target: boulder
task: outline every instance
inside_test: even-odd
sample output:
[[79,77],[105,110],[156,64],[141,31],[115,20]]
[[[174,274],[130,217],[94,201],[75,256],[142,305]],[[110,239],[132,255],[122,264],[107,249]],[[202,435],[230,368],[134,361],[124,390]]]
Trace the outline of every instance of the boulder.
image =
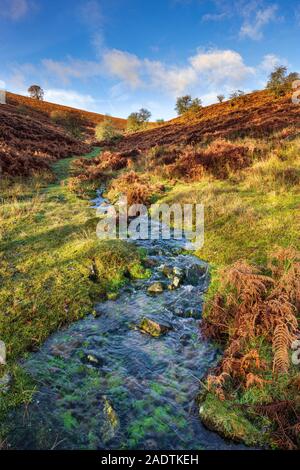
[[95,356],[91,354],[88,354],[86,357],[87,361],[92,364],[95,364],[96,365],[100,363],[99,359]]
[[120,426],[119,418],[111,403],[105,395],[103,398],[103,414],[104,420],[103,424],[101,428],[101,434],[103,443],[106,444],[114,438]]
[[158,337],[165,334],[171,330],[172,330],[172,326],[171,325],[166,323],[166,322],[157,321],[145,317],[142,320],[139,327],[142,331],[147,333],[154,337]]
[[179,288],[182,284],[183,281],[181,277],[175,276],[172,280],[171,284],[167,287],[171,290],[174,290]]
[[164,287],[162,283],[160,282],[156,282],[151,285],[150,285],[148,289],[148,293],[153,294],[159,294],[163,292],[164,291]]

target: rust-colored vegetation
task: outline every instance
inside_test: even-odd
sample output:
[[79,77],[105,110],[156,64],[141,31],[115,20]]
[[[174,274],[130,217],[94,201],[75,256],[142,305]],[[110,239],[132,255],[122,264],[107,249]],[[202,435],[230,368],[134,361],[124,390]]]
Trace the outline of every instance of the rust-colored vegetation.
[[[205,148],[200,148],[189,146],[184,147],[173,152],[173,163],[168,163],[167,158],[156,163],[156,171],[166,176],[184,180],[195,181],[199,180],[206,175],[211,175],[221,179],[228,177],[230,173],[245,168],[251,164],[250,150],[244,145],[232,143],[223,139],[218,139]],[[166,155],[170,155],[167,151]]]
[[294,105],[289,94],[283,97],[277,98],[267,90],[246,95],[237,99],[203,108],[192,117],[188,114],[152,129],[127,135],[116,145],[116,150],[121,152],[133,150],[144,151],[156,146],[183,145],[196,144],[210,141],[221,138],[232,139],[244,137],[265,138],[286,128],[285,138],[289,138],[288,128],[292,133],[294,128],[300,128],[300,115],[299,106]]
[[152,184],[146,176],[140,175],[133,171],[131,171],[121,175],[112,182],[109,189],[108,196],[109,197],[114,199],[117,196],[123,195],[127,197],[128,205],[137,204],[142,204],[146,205],[150,204],[154,195],[158,194],[164,190],[164,186],[160,184]]
[[[94,139],[94,131],[97,124],[105,119],[104,115],[78,110],[18,95],[7,93],[7,105],[0,105],[0,174],[14,176],[27,176],[35,172],[49,168],[49,164],[58,159],[88,153],[90,149],[90,145]],[[116,127],[123,129],[126,124],[126,120],[111,117]]]
[[[292,371],[291,357],[291,344],[299,336],[298,321],[300,302],[300,253],[290,249],[281,249],[271,257],[268,267],[268,274],[262,274],[260,270],[242,261],[237,262],[223,273],[221,288],[207,308],[202,328],[206,336],[225,345],[225,353],[222,361],[214,372],[207,379],[207,388],[221,400],[230,399],[233,393],[237,396],[252,387],[264,388],[268,384],[276,390],[276,384],[284,377],[290,378],[285,400],[277,401],[269,397],[269,403],[254,406],[252,411],[263,413],[271,419],[274,425],[274,439],[281,448],[297,448],[297,432],[300,425],[300,417],[296,386],[299,382],[299,375]],[[268,362],[264,349],[268,344],[272,354]]]
[[25,114],[14,106],[8,105],[0,105],[0,174],[12,176],[25,176],[49,168],[49,164],[58,159],[67,157],[73,155],[80,155],[89,151],[89,146],[83,142],[76,139],[59,127],[55,125],[48,119],[42,119],[35,115]]
[[[56,104],[45,101],[38,100],[7,92],[7,104],[17,108],[18,110],[29,113],[30,115],[34,115],[40,118],[44,116],[46,120],[54,113],[75,113],[82,121],[86,123],[86,130],[90,132],[90,134],[94,135],[95,126],[104,121],[108,116],[96,113]],[[125,129],[127,120],[120,118],[110,117],[115,127],[121,129]]]

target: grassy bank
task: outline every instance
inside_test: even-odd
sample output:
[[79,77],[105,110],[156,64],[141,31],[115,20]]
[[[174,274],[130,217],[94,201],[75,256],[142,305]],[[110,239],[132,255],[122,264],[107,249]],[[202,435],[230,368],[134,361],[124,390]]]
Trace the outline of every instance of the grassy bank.
[[[96,236],[97,219],[88,199],[80,198],[68,189],[70,163],[75,159],[69,158],[57,162],[53,168],[53,173],[45,173],[24,180],[0,179],[0,337],[7,345],[8,366],[0,368],[0,377],[7,372],[12,376],[9,393],[0,393],[0,422],[9,408],[31,399],[33,386],[15,361],[28,352],[36,350],[51,333],[71,322],[79,319],[92,312],[94,303],[113,295],[131,277],[144,277],[146,273],[141,263],[141,254],[131,246],[122,242],[114,241],[99,241]],[[100,153],[98,148],[84,158],[93,158]],[[6,431],[0,426],[0,436]]]
[[[299,316],[299,258],[300,244],[299,240],[300,222],[300,139],[290,143],[282,144],[268,153],[264,159],[258,159],[245,171],[230,175],[225,181],[205,177],[199,182],[177,184],[161,201],[169,203],[202,203],[205,207],[205,244],[196,254],[210,263],[212,278],[210,288],[206,296],[205,325],[210,337],[220,344],[225,350],[224,359],[203,385],[200,397],[200,415],[205,424],[226,437],[253,445],[290,448],[299,447],[299,366],[292,365],[290,339],[285,337],[286,345],[282,346],[285,361],[289,362],[285,369],[277,371],[274,362],[276,350],[276,341],[271,325],[278,317],[284,327],[289,324],[288,314]],[[243,305],[243,297],[248,287],[241,283],[253,276],[254,282],[265,282],[258,300],[254,294]],[[233,274],[232,267],[240,260],[255,268],[242,278],[243,271]],[[265,310],[270,324],[269,329],[260,322],[259,315],[264,315],[264,309],[274,301],[278,302],[275,309]],[[271,288],[266,279],[259,276],[270,276],[275,285]],[[245,311],[242,324],[242,307]],[[258,325],[251,331],[254,322]]]

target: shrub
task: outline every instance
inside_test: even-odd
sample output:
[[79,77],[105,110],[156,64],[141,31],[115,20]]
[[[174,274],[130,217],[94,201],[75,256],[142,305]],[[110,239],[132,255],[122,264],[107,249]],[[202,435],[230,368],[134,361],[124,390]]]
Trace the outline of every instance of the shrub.
[[24,105],[21,104],[16,107],[16,112],[22,115],[29,115],[29,111],[30,112],[28,108]]
[[186,96],[178,97],[177,99],[175,109],[177,111],[178,115],[182,115],[189,111],[196,112],[202,107],[202,103],[200,99],[199,98],[191,99],[193,98],[189,95],[184,95]]
[[89,181],[104,181],[111,176],[111,172],[120,170],[128,166],[128,159],[119,153],[114,153],[109,151],[105,151],[100,156],[90,160],[82,158],[74,161],[71,168],[73,177],[77,177],[82,178]]
[[50,115],[51,120],[56,124],[62,127],[72,136],[77,139],[81,139],[82,137],[83,129],[85,122],[84,120],[78,112],[68,111],[52,111]]
[[162,168],[169,177],[174,177],[182,179],[199,180],[205,175],[211,175],[221,179],[228,177],[231,173],[244,168],[250,165],[251,161],[249,154],[248,146],[235,144],[222,139],[215,141],[206,148],[198,150],[191,146],[187,146],[182,150],[174,150],[166,156],[164,163],[167,163],[167,158],[171,158],[176,161]]
[[146,176],[141,176],[134,171],[130,171],[130,172],[123,174],[113,181],[109,189],[108,196],[112,200],[116,198],[118,195],[123,194],[127,197],[128,203],[129,205],[136,204],[142,204],[149,205],[154,194],[163,190],[163,187],[160,185],[151,184]]
[[299,79],[299,73],[293,73],[287,74],[287,67],[283,66],[275,67],[274,71],[270,74],[269,79],[267,83],[267,89],[274,93],[275,96],[278,97],[285,95],[292,87],[293,82]]
[[135,132],[144,128],[146,123],[149,122],[151,116],[151,112],[146,109],[142,108],[141,108],[139,112],[135,112],[130,114],[127,121],[127,130],[130,132]]
[[97,140],[107,142],[108,144],[112,144],[118,141],[122,138],[122,133],[115,127],[111,118],[107,117],[100,123],[96,126],[95,133]]

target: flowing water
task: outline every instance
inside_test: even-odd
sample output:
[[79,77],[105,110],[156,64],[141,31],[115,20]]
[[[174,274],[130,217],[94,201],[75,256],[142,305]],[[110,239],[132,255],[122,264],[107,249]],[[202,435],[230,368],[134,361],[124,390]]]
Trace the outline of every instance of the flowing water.
[[[137,243],[146,249],[153,266],[151,279],[133,282],[122,290],[117,300],[104,302],[96,306],[97,317],[90,316],[58,332],[48,339],[39,352],[32,354],[24,364],[25,369],[32,375],[38,386],[32,403],[28,407],[15,410],[9,418],[14,427],[9,440],[13,448],[26,449],[181,449],[186,450],[243,448],[224,440],[214,433],[207,430],[200,422],[195,401],[199,388],[199,381],[217,360],[217,350],[201,337],[199,327],[202,309],[203,295],[209,283],[207,266],[197,258],[188,254],[182,254],[182,247],[177,240],[138,241]],[[141,332],[137,326],[145,316],[171,328],[167,334],[156,338]],[[183,275],[183,284],[178,288],[170,291],[167,287],[171,281],[166,275],[174,268]],[[158,280],[166,286],[163,293],[152,295],[148,293],[148,287]],[[99,205],[104,202],[100,196],[95,203]]]

